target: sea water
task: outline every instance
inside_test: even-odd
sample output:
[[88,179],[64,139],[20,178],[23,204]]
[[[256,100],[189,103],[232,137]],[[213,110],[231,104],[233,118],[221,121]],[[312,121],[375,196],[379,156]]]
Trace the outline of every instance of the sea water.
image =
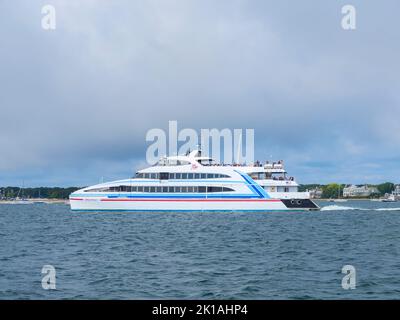
[[[385,203],[365,201],[349,201],[342,203],[319,202],[323,210],[316,212],[292,213],[132,213],[79,213],[70,211],[69,206],[60,204],[0,205],[0,299],[396,299],[400,298],[400,203]],[[46,264],[55,268],[55,290],[45,290],[42,285],[42,269]],[[342,289],[343,265],[352,265],[355,269],[355,289]]]

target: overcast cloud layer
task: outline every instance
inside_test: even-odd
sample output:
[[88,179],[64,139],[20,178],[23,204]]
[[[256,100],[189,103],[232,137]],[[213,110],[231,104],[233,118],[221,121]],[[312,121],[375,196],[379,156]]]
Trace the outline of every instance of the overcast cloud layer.
[[[400,182],[400,61],[400,38],[399,1],[328,1],[205,0],[95,1],[30,1],[0,0],[0,185],[58,185],[87,185],[97,183],[102,176],[105,180],[127,177],[144,165],[146,148],[145,134],[151,128],[168,128],[168,120],[177,120],[179,128],[255,128],[256,157],[263,160],[272,156],[276,159],[285,159],[288,170],[304,183],[351,182],[355,183]],[[341,28],[341,7],[349,2],[357,8],[357,30],[347,32]],[[57,28],[53,32],[41,29],[41,7],[46,4],[55,5],[57,15]]]

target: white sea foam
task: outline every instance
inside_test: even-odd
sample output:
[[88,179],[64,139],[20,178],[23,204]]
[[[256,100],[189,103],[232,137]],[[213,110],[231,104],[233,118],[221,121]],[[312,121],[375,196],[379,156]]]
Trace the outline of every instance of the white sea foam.
[[336,205],[329,205],[321,208],[321,211],[340,211],[357,210],[376,211],[400,211],[400,208],[392,208],[388,207],[382,208],[366,208],[352,207]]
[[375,209],[373,210],[380,211],[400,211],[400,208],[377,208],[379,209]]
[[329,205],[321,208],[321,211],[339,211],[356,210],[360,210],[360,208],[350,207],[346,206],[334,205]]

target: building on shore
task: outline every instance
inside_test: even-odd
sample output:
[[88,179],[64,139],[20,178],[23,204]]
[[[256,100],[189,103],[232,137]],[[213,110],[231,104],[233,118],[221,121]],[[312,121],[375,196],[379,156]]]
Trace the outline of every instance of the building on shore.
[[315,199],[321,199],[322,197],[323,192],[322,189],[317,187],[317,188],[309,190],[310,196],[310,198]]
[[396,200],[400,200],[400,185],[396,185],[396,186],[393,192],[392,193],[393,195]]
[[372,186],[364,185],[359,186],[355,185],[349,185],[351,186],[346,186],[343,190],[343,197],[346,198],[362,198],[369,197],[373,195],[379,194],[379,192],[377,188]]

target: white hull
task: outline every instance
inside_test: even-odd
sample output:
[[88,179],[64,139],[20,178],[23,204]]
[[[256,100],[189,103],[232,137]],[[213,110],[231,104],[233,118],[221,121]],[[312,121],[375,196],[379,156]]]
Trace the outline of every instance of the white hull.
[[286,211],[290,210],[278,199],[268,199],[234,200],[217,199],[207,200],[190,199],[180,200],[164,200],[166,199],[152,200],[145,199],[141,200],[119,199],[80,199],[70,198],[71,210],[82,211],[116,211],[139,212],[156,212],[160,211],[179,212],[189,212],[220,211],[222,212],[227,211],[231,212],[236,211],[247,212],[252,211],[257,212]]

